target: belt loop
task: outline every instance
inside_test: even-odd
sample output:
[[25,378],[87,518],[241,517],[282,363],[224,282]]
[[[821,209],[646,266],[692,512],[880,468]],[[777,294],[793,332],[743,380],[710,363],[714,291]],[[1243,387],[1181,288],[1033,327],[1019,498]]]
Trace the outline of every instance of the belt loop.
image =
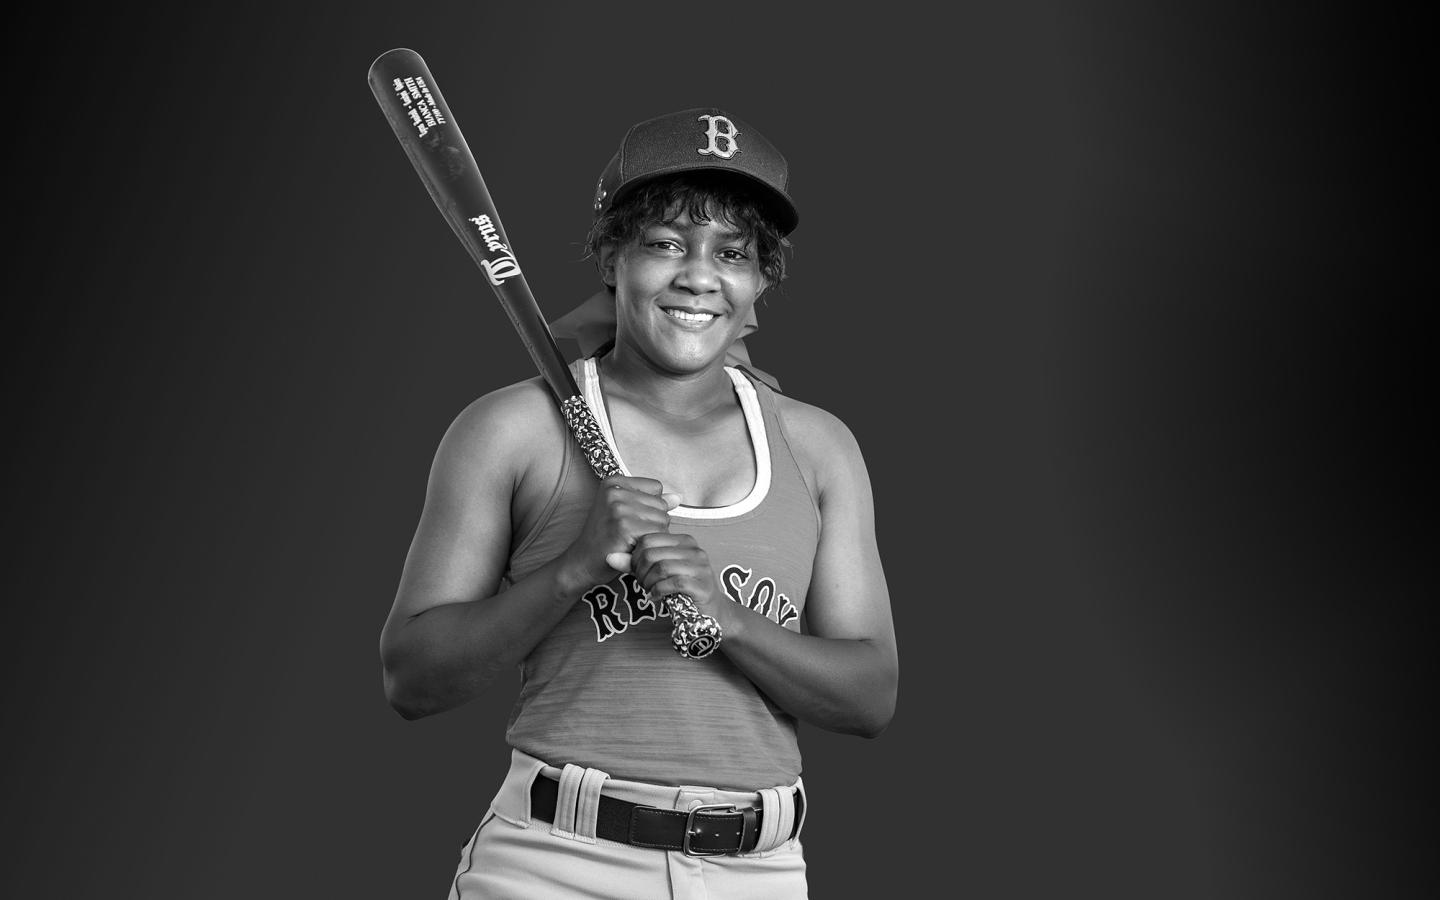
[[597,842],[596,832],[599,807],[602,786],[609,776],[606,772],[592,768],[586,768],[580,782],[575,810],[575,822],[574,827],[576,840],[593,844]]
[[766,788],[759,791],[762,807],[762,819],[759,838],[754,852],[762,852],[774,849],[790,839],[795,821],[794,792],[787,789]]
[[531,823],[531,787],[544,766],[543,762],[518,750],[512,750],[511,767],[500,789],[492,800],[491,809],[502,819],[521,828],[529,828]]
[[566,763],[564,767],[559,782],[559,787],[555,814],[552,825],[551,834],[568,838],[575,838],[576,808],[580,785],[586,770],[578,765]]
[[797,815],[799,820],[794,829],[794,837],[798,838],[803,830],[809,806],[808,795],[803,784],[803,779],[797,776],[794,801],[796,806]]

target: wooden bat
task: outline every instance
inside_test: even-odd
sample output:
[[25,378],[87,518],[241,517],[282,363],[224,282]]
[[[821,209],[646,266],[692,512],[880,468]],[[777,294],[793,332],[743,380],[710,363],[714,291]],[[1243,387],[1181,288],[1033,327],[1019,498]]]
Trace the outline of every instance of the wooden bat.
[[[400,48],[381,54],[372,64],[367,75],[371,90],[436,206],[485,276],[558,403],[563,416],[592,470],[601,478],[621,473],[620,466],[586,403],[538,305],[509,242],[494,203],[468,145],[424,59],[412,50]],[[717,620],[699,612],[691,596],[674,593],[663,598],[674,622],[673,645],[683,656],[700,659],[713,653],[722,638]]]

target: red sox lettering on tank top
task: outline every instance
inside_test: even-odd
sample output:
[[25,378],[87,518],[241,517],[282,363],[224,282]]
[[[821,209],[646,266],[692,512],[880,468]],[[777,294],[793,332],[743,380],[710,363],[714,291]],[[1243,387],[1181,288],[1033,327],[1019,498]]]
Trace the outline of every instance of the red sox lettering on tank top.
[[[628,572],[618,578],[618,589],[609,584],[595,586],[580,598],[588,605],[595,627],[597,641],[602,642],[623,632],[633,623],[670,616],[664,603],[653,603],[637,580]],[[739,565],[728,565],[721,571],[719,579],[727,597],[783,626],[798,619],[799,613],[788,597],[778,591],[774,580],[767,577],[758,579],[754,589],[746,593],[745,589],[752,576],[751,570]]]
[[[615,778],[749,790],[792,782],[801,772],[795,720],[774,704],[720,652],[701,660],[682,659],[670,646],[671,622],[662,601],[647,597],[631,574],[623,574],[606,584],[592,586],[521,664],[522,686],[506,732],[510,745],[553,764],[573,763],[601,769]],[[745,501],[720,509],[678,508],[672,512],[672,532],[692,534],[713,562],[724,596],[798,633],[819,536],[819,511],[790,448],[770,388],[730,369],[756,454],[757,484]],[[567,446],[565,472],[539,524],[513,549],[507,582],[518,581],[565,549],[580,532],[598,483],[577,453]],[[593,361],[577,363],[577,379],[614,449]]]

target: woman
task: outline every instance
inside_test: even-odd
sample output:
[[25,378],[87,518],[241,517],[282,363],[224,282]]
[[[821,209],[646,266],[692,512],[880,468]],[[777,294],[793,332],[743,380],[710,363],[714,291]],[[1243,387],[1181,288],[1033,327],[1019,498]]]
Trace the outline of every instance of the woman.
[[[407,719],[450,709],[476,696],[501,672],[520,665],[523,685],[507,729],[513,767],[463,854],[451,897],[805,897],[800,831],[806,808],[795,722],[866,736],[879,735],[893,715],[898,672],[888,595],[875,538],[869,477],[854,437],[835,416],[779,393],[749,367],[741,338],[754,329],[755,300],[784,277],[786,236],[797,225],[785,158],[749,126],[717,109],[695,108],[632,126],[600,178],[589,245],[605,289],[559,326],[584,339],[597,329],[610,339],[573,366],[587,401],[625,474],[598,480],[590,473],[542,381],[534,379],[487,394],[458,415],[437,450],[424,509],[381,642],[387,697]],[[666,595],[684,594],[720,628],[718,651],[700,660],[674,653]]]

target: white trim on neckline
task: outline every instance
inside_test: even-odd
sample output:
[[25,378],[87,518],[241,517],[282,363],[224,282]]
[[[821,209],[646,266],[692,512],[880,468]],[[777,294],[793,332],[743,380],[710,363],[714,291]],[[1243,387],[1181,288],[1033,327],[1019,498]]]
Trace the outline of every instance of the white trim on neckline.
[[[766,498],[771,480],[771,461],[764,419],[754,386],[743,373],[734,367],[726,366],[725,370],[732,380],[746,422],[756,464],[756,480],[748,496],[734,504],[722,507],[690,507],[682,505],[672,510],[672,515],[693,519],[717,519],[734,517],[754,510]],[[632,475],[619,453],[601,391],[597,364],[594,357],[583,359],[583,394],[624,476]]]

